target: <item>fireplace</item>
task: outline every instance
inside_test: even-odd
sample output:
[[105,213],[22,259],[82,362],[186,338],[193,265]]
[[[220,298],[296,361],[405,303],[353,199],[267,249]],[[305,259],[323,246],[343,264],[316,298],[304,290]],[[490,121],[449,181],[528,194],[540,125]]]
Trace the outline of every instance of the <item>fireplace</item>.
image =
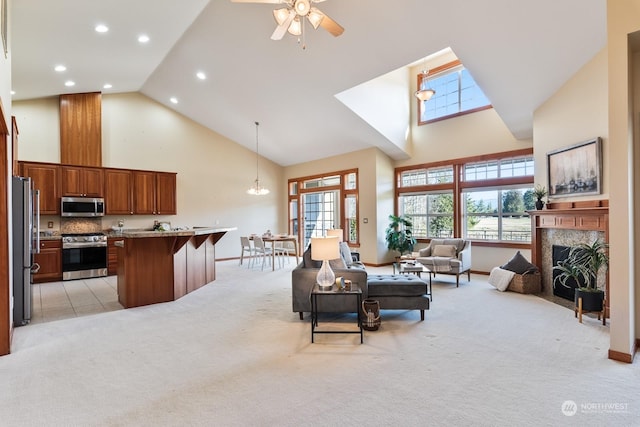
[[[578,284],[575,279],[569,278],[564,285],[555,280],[561,273],[553,268],[552,277],[553,295],[572,301],[574,301],[575,288],[577,288]],[[571,249],[571,246],[552,245],[552,266],[554,267],[558,265],[560,261],[564,261],[568,256]]]
[[[557,274],[552,267],[556,264],[553,246],[563,246],[567,248],[584,243],[590,243],[598,239],[608,242],[608,200],[596,200],[594,201],[584,201],[553,203],[548,203],[545,209],[529,211],[532,221],[532,239],[531,252],[532,262],[540,269],[542,277],[542,290],[540,296],[556,303],[569,306],[573,304],[574,290],[558,284],[557,289],[552,285]],[[608,278],[605,291],[608,295]],[[555,293],[560,292],[564,294],[559,296]],[[607,305],[607,318],[609,313]]]

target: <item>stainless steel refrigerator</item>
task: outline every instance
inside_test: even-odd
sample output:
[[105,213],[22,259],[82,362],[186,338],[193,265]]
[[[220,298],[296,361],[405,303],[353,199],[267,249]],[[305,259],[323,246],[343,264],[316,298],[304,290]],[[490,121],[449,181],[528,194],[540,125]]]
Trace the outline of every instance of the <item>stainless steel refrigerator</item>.
[[31,289],[32,279],[32,272],[37,272],[38,266],[33,264],[33,254],[39,252],[39,192],[32,190],[31,178],[13,177],[12,188],[13,196],[12,218],[13,222],[13,293],[14,297],[13,320],[15,326],[25,325],[31,320],[32,297]]

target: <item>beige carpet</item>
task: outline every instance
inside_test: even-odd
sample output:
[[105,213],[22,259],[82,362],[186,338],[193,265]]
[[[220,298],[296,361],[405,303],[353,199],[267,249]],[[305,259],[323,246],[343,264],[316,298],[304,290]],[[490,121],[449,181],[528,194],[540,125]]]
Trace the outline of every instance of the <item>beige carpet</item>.
[[311,345],[308,315],[303,322],[290,309],[290,269],[262,272],[239,267],[236,261],[218,262],[218,280],[176,302],[16,328],[12,355],[0,358],[0,424],[10,426],[126,426],[130,425],[221,426],[371,426],[596,425],[619,426],[640,424],[640,364],[630,365],[607,360],[608,328],[590,317],[579,325],[572,311],[536,297],[496,291],[486,283],[487,276],[473,276],[470,284],[465,279],[457,289],[451,276],[442,276],[442,282],[434,282],[434,300],[424,322],[419,322],[419,312],[383,311],[382,327],[377,332],[366,332],[363,346],[356,335],[321,335]]

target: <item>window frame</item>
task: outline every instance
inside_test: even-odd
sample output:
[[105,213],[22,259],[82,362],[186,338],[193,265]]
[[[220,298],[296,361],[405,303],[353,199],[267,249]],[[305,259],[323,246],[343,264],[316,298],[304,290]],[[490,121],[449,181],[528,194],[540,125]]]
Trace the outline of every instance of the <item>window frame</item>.
[[[516,150],[489,154],[414,165],[395,168],[394,196],[394,213],[400,216],[399,207],[400,196],[406,194],[426,194],[446,190],[453,190],[453,217],[454,225],[453,230],[454,236],[462,236],[464,216],[463,207],[464,190],[488,188],[503,188],[534,185],[534,175],[527,175],[514,177],[494,178],[485,180],[463,181],[463,174],[465,164],[487,161],[504,160],[512,158],[533,156],[533,148]],[[443,183],[401,187],[401,174],[413,170],[426,170],[450,165],[453,169],[454,178],[452,183]],[[476,244],[480,246],[524,248],[531,246],[531,242],[524,242],[484,240],[478,240],[470,239]],[[427,243],[432,239],[428,237],[415,237],[419,243]]]
[[[424,102],[417,99],[417,108],[416,109],[418,126],[424,125],[436,122],[477,112],[493,108],[491,102],[487,105],[442,116],[427,120],[422,120],[422,111]],[[465,68],[460,60],[456,60],[432,69],[427,73],[426,77],[423,72],[418,73],[417,78],[417,87],[418,89],[422,87],[423,79],[428,81],[438,77],[441,77],[451,72],[460,67]]]
[[[296,234],[299,242],[304,242],[304,230],[302,227],[303,221],[302,217],[304,210],[302,196],[307,193],[313,193],[321,191],[330,191],[334,190],[338,191],[338,200],[340,213],[339,224],[335,224],[334,227],[343,229],[343,233],[347,233],[349,229],[346,225],[346,221],[350,219],[354,221],[357,237],[355,241],[350,241],[348,235],[342,239],[351,247],[360,247],[359,206],[359,169],[351,169],[288,179],[288,198],[287,202],[288,206],[288,222],[290,234]],[[338,181],[336,185],[305,188],[304,182],[315,180],[322,180],[335,177],[339,177]],[[355,218],[351,218],[347,218],[347,198],[355,199]],[[355,188],[347,188],[348,178],[350,174],[355,174]],[[292,205],[297,203],[297,218],[292,218]],[[297,233],[294,232],[294,223],[297,227]]]

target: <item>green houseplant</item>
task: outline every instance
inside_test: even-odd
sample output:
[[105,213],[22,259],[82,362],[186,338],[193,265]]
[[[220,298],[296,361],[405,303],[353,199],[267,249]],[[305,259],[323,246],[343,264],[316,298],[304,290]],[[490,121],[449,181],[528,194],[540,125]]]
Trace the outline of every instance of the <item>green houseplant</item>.
[[567,258],[559,262],[553,269],[559,272],[555,279],[553,285],[559,284],[566,287],[571,287],[566,283],[571,280],[576,282],[578,285],[575,292],[575,302],[577,307],[578,299],[582,298],[584,311],[602,311],[604,296],[604,291],[599,282],[599,275],[601,271],[606,271],[609,263],[608,246],[604,241],[599,239],[590,244],[584,243],[571,247]]
[[539,184],[537,184],[534,188],[533,193],[536,198],[536,200],[535,205],[538,210],[542,209],[544,205],[544,201],[542,199],[548,194],[547,191],[546,187]]
[[413,225],[410,219],[404,216],[389,215],[390,222],[385,233],[386,235],[387,249],[399,252],[401,256],[406,253],[412,252],[416,241],[412,234],[412,229]]

